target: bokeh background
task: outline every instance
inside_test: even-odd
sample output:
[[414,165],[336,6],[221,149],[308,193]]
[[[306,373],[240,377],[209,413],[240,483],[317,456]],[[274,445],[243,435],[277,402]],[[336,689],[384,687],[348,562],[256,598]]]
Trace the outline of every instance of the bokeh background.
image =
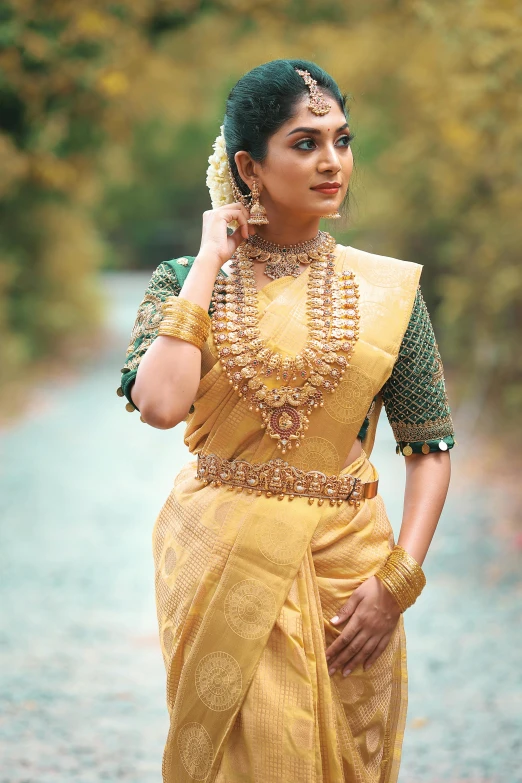
[[[426,566],[431,589],[407,615],[411,660],[410,711],[402,775],[403,783],[474,780],[478,783],[515,783],[521,780],[522,692],[520,467],[522,462],[522,264],[522,6],[514,0],[332,2],[328,0],[130,0],[120,2],[20,0],[0,3],[0,291],[1,549],[0,694],[6,707],[0,721],[0,782],[109,780],[160,781],[161,751],[166,728],[161,657],[155,635],[149,531],[177,471],[187,460],[180,431],[155,432],[127,414],[115,391],[135,313],[151,272],[160,261],[199,250],[202,211],[210,207],[204,176],[230,87],[252,66],[278,57],[305,57],[324,66],[348,94],[356,168],[351,187],[349,220],[334,230],[340,242],[424,264],[422,283],[443,357],[457,431],[452,490]],[[374,456],[394,527],[400,523],[403,468],[384,420]]]

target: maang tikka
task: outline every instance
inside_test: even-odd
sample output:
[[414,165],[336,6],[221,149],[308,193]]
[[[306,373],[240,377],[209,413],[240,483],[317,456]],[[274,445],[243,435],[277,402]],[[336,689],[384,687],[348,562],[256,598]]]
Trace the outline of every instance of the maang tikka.
[[312,78],[308,70],[302,70],[295,68],[296,72],[302,77],[310,92],[310,100],[308,107],[315,115],[325,115],[330,111],[331,105],[325,100],[322,92],[318,89],[316,80]]

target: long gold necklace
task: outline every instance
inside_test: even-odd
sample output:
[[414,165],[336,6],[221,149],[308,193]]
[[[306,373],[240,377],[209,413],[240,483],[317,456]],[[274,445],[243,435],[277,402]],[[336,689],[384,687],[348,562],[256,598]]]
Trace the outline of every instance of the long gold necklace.
[[[217,284],[214,289],[212,327],[220,362],[231,384],[240,397],[248,396],[251,410],[260,411],[263,421],[261,425],[284,453],[304,437],[312,410],[324,405],[324,392],[334,393],[347,367],[358,335],[358,287],[351,270],[335,275],[335,240],[325,232],[310,260],[310,270],[307,285],[307,310],[308,336],[304,348],[293,357],[283,356],[269,347],[260,335],[257,301],[257,293],[249,240],[240,245],[231,261],[232,273],[226,282]],[[275,375],[276,380],[283,380],[286,384],[271,390],[260,378]],[[287,385],[290,381],[305,380],[302,386]],[[296,256],[302,255],[301,246],[294,246]]]

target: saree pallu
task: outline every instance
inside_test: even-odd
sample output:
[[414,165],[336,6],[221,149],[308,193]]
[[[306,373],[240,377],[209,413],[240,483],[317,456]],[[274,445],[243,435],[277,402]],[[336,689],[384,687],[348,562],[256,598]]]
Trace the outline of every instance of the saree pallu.
[[[202,484],[197,479],[195,461],[182,468],[154,526],[153,539],[160,638],[167,672],[167,701],[171,723],[163,760],[163,780],[168,783],[202,780],[220,783],[393,783],[397,779],[406,707],[406,660],[402,616],[385,651],[366,673],[358,666],[346,679],[339,673],[329,678],[324,650],[340,631],[329,621],[359,585],[377,571],[393,547],[393,534],[380,496],[362,502],[359,507],[309,504],[306,499],[284,500]],[[331,474],[348,473],[366,482],[378,477],[369,459],[380,407],[375,404],[362,455],[350,465],[342,467],[375,395],[390,375],[411,310],[420,272],[420,266],[337,246],[336,272],[353,269],[360,289],[360,336],[344,379],[322,408],[313,412],[302,447],[287,453],[284,460],[298,468]],[[188,415],[185,442],[192,453],[215,453],[224,458],[261,462],[280,456],[275,444],[260,427],[260,418],[232,389],[219,364],[211,336],[202,353],[202,376],[192,415]],[[259,294],[260,331],[278,351],[296,354],[306,341],[306,271],[297,278],[280,278],[265,286]]]

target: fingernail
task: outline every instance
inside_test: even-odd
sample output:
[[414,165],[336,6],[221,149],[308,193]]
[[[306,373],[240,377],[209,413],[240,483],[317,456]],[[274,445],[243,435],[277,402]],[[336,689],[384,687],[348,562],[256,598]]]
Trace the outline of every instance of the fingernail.
[[326,660],[328,663],[329,659],[330,661],[331,655],[326,655]]
[[339,621],[339,617],[337,616],[333,616],[335,617],[331,618],[331,622],[333,623],[337,623]]
[[330,676],[334,674],[336,670],[336,668],[334,667],[330,667],[328,671],[328,672]]
[[347,669],[343,671],[343,675],[344,677],[348,676],[351,672],[353,670],[349,669]]

